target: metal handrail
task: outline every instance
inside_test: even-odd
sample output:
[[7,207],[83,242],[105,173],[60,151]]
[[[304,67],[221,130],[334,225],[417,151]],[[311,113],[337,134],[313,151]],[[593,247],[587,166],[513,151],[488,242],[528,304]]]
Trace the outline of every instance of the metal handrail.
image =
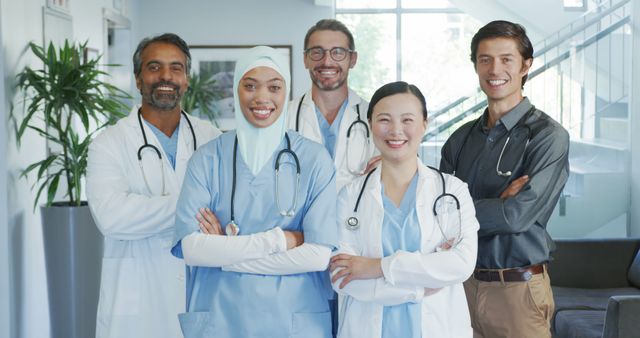
[[[486,106],[488,100],[484,99],[445,122],[432,129],[426,133],[422,140],[424,142],[432,138],[445,131],[457,123]],[[623,18],[594,34],[579,44],[574,47],[576,52],[580,51],[610,34],[619,28],[630,22],[630,17],[628,13]],[[533,71],[529,73],[528,81],[543,73],[546,70],[554,66],[567,59],[571,56],[571,48],[550,60]],[[473,98],[474,96],[455,101],[458,105],[448,105],[448,110],[443,109],[438,112],[438,116],[443,114],[455,108],[455,106],[463,104],[466,101]],[[591,25],[598,22],[607,15],[611,14],[613,10],[603,11],[597,18],[589,21]],[[629,0],[625,0],[614,6],[616,10],[621,6],[629,2]],[[554,46],[545,50],[547,51],[560,45],[565,40],[557,40],[562,42],[559,42]],[[573,31],[572,37],[582,32],[584,29],[577,31]],[[437,116],[432,116],[433,120]]]

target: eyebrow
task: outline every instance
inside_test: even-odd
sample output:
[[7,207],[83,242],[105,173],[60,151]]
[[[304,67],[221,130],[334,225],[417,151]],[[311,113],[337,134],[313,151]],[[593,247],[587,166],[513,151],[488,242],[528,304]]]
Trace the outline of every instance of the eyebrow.
[[[252,81],[259,82],[258,80],[252,77],[245,77],[241,80],[246,81]],[[284,80],[278,77],[276,77],[266,81],[267,82],[281,81],[283,82]]]
[[[505,53],[501,54],[498,54],[497,57],[513,56],[516,54],[510,53]],[[495,56],[487,54],[481,54],[477,56],[478,58],[487,57],[495,57]]]
[[[155,64],[164,64],[164,63],[158,60],[151,60],[147,62],[146,65]],[[179,61],[174,61],[167,63],[170,65],[179,65],[183,67],[185,66],[184,63],[183,63]]]
[[[403,117],[408,115],[409,116],[414,116],[418,115],[417,113],[405,112],[406,113],[401,113],[402,118]],[[377,115],[378,117],[382,115],[388,116],[392,115],[390,113],[382,112]]]

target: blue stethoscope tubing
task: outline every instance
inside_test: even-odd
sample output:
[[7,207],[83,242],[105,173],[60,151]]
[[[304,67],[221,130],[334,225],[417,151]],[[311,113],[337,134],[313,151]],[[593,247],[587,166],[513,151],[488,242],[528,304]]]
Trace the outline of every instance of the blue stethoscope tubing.
[[[501,177],[511,177],[514,171],[510,170],[504,172],[499,169],[502,161],[503,155],[513,133],[516,128],[521,125],[527,129],[527,141],[520,157],[516,165],[523,160],[528,146],[531,139],[531,127],[525,123],[529,116],[532,115],[536,108],[532,106],[511,130],[508,132],[506,140],[499,155],[496,165],[496,174]],[[476,119],[467,133],[459,150],[456,156],[454,164],[453,174],[456,174],[461,154],[472,132],[480,122],[483,116],[481,116],[477,119]]]
[[[285,136],[287,147],[279,151],[276,157],[275,166],[275,198],[277,207],[281,216],[294,217],[297,206],[298,192],[300,184],[300,180],[301,166],[297,155],[291,148],[290,138],[286,132]],[[288,209],[281,209],[278,186],[279,184],[279,178],[280,160],[284,155],[289,155],[294,159],[296,168],[296,185],[293,198],[292,207]],[[237,158],[237,152],[238,140],[236,135],[234,142],[232,181],[230,220],[225,229],[226,235],[236,235],[240,232],[240,228],[235,219],[235,202],[236,182],[237,166],[236,168]]]
[[[150,193],[152,192],[147,180],[142,163],[142,151],[147,148],[151,149],[156,153],[161,164],[162,186],[162,195],[164,196],[168,195],[165,190],[165,185],[164,164],[160,150],[155,146],[149,143],[143,126],[141,113],[141,109],[138,109],[137,115],[140,128],[143,137],[144,143],[142,146],[140,146],[137,152],[138,161],[143,177],[146,186]],[[197,147],[197,141],[195,133],[192,124],[187,115],[184,111],[181,111],[182,116],[184,117],[188,124],[193,140],[193,148],[195,153]]]
[[[349,143],[350,145],[351,135],[352,129],[356,126],[360,124],[362,125],[365,131],[367,147],[370,143],[370,134],[368,126],[361,118],[359,106],[361,105],[356,103],[356,111],[357,115],[356,119],[350,124],[347,130],[346,139],[346,149],[347,167],[348,171],[355,175],[363,174],[362,172],[357,170],[353,170],[350,166],[350,162],[348,161],[351,157]],[[301,97],[297,107],[296,116],[295,131],[299,133],[299,125],[300,115],[302,104],[306,94]]]

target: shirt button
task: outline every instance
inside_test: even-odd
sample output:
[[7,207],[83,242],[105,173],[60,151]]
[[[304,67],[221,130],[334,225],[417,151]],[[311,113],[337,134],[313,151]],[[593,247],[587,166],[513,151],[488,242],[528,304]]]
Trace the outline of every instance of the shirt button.
[[493,142],[494,140],[494,138],[490,137],[488,139],[489,142]]

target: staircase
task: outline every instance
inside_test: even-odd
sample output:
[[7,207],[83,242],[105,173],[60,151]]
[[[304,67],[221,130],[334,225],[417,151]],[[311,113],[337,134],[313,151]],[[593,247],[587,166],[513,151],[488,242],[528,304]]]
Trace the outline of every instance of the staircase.
[[[548,225],[548,229],[553,238],[616,237],[626,237],[630,179],[627,165],[629,154],[629,117],[628,104],[630,76],[630,60],[631,40],[630,18],[631,0],[604,1],[583,16],[542,41],[534,45],[534,60],[524,92],[536,106],[564,125],[571,135],[570,156],[571,174],[558,205]],[[427,133],[423,139],[420,156],[426,164],[438,166],[440,159],[440,149],[450,134],[466,122],[477,118],[487,105],[485,96],[479,88],[473,95],[460,98],[441,110],[431,114]]]

